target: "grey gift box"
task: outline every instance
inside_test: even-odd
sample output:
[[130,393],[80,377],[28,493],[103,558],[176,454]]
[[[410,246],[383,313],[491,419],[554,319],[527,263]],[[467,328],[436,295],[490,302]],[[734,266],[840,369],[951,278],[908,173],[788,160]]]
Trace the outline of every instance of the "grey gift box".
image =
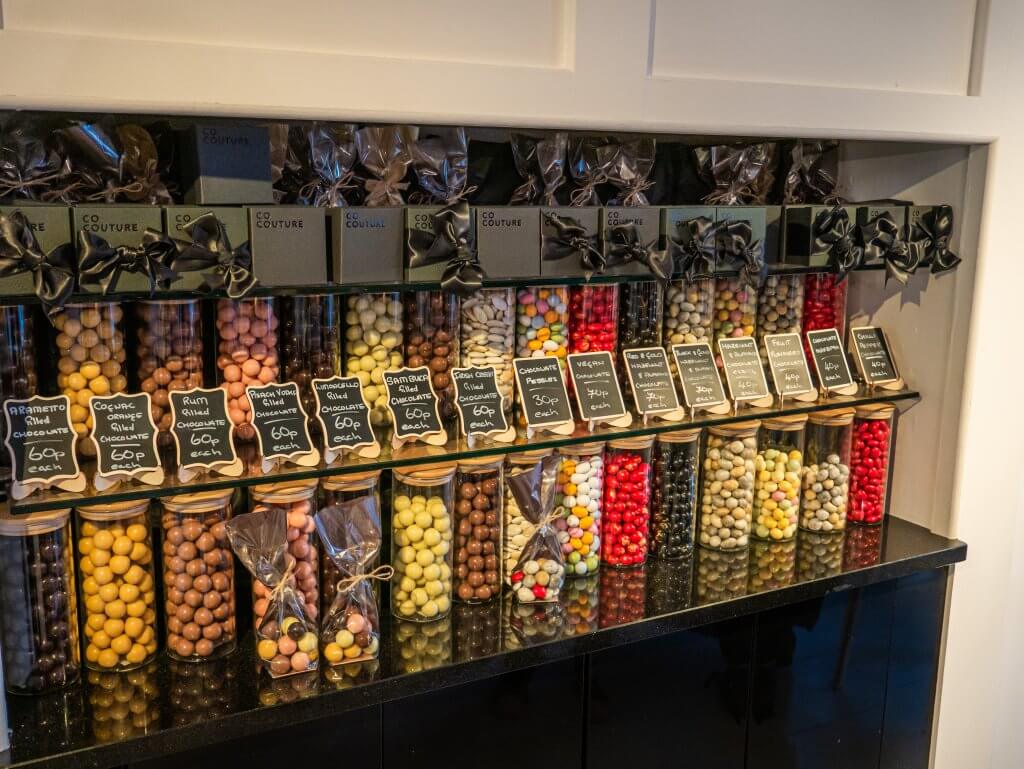
[[[670,206],[661,209],[661,227],[662,241],[667,248],[672,248],[670,240],[678,243],[682,242],[682,233],[681,228],[686,222],[703,217],[713,223],[717,222],[717,209],[713,206]],[[681,270],[681,266],[676,258],[674,266],[674,274],[678,277]]]
[[[592,238],[596,248],[602,248],[599,240],[601,211],[600,207],[541,207],[539,213],[542,237],[555,237],[556,230],[550,225],[546,217],[548,213],[573,220],[584,229],[587,237]],[[540,276],[545,277],[572,277],[585,276],[588,272],[580,262],[579,258],[573,256],[556,260],[545,260],[541,243],[540,262]]]
[[328,282],[327,225],[325,209],[315,207],[280,205],[248,207],[249,239],[255,274],[263,287],[324,285]]
[[[856,224],[858,228],[864,227],[871,221],[880,216],[887,214],[891,217],[898,229],[902,232],[907,220],[907,206],[903,205],[883,204],[876,204],[868,203],[856,207]],[[865,254],[864,264],[869,265],[882,263],[881,259],[870,259]],[[859,235],[859,242],[864,243],[864,237]]]
[[485,273],[491,279],[533,278],[540,275],[540,209],[536,207],[519,206],[475,207],[478,256]]
[[[406,237],[405,260],[405,280],[415,282],[433,282],[440,281],[446,267],[446,261],[440,261],[433,264],[414,267],[409,266],[413,251],[410,236],[414,230],[434,234],[433,215],[442,210],[445,206],[435,205],[424,206],[410,206],[405,209],[405,229]],[[476,225],[474,211],[470,209],[470,240],[476,240]]]
[[[161,208],[148,205],[111,205],[77,206],[72,209],[73,236],[79,251],[79,262],[81,257],[78,233],[84,231],[92,232],[102,238],[112,247],[124,246],[137,247],[141,245],[146,228],[163,233],[163,217]],[[150,281],[146,274],[121,271],[115,290],[119,292],[149,292],[151,288]],[[91,283],[83,284],[79,286],[84,290],[96,290],[100,286]],[[177,284],[171,283],[171,290],[177,289]]]
[[[27,220],[40,250],[44,254],[64,244],[73,243],[70,210],[68,206],[26,203],[22,205],[0,205],[0,213],[7,217],[19,211]],[[33,272],[24,272],[8,277],[0,277],[0,295],[10,296],[35,294]]]
[[[721,206],[716,209],[718,222],[749,221],[752,231],[752,242],[760,240],[763,244],[765,264],[780,264],[782,249],[782,206],[751,206],[739,205],[737,206]],[[726,256],[719,254],[719,268],[726,271],[739,269],[740,265]]]
[[343,207],[326,209],[330,231],[330,247],[333,282],[344,284],[402,282],[404,275],[403,251],[404,247],[404,209],[400,207]]
[[[242,207],[177,206],[164,208],[164,230],[170,237],[188,242],[192,242],[185,228],[190,222],[208,213],[215,215],[224,227],[230,245],[235,248],[249,241],[249,225],[247,210]],[[204,284],[203,271],[180,272],[180,278],[171,285],[178,290],[192,290],[198,288]]]
[[[906,223],[912,235],[914,231],[922,226],[922,221],[927,217],[931,216],[938,206],[930,205],[911,205],[906,207]],[[929,247],[929,251],[918,266],[921,267],[930,266],[933,260],[931,250]]]
[[[786,264],[814,267],[827,267],[830,261],[829,249],[822,250],[816,242],[823,220],[833,210],[833,206],[807,204],[786,206],[784,210],[784,248],[782,261]],[[841,206],[847,213],[852,228],[856,228],[856,206]],[[859,242],[859,235],[854,231],[854,240]]]
[[185,202],[192,204],[220,204],[231,205],[273,203],[269,133],[267,127],[242,124],[198,124],[191,127],[185,132],[182,143],[181,163]]
[[[612,261],[610,240],[613,227],[631,223],[635,224],[639,243],[645,247],[653,243],[653,248],[659,248],[661,241],[661,217],[658,207],[611,207],[601,209],[601,239],[606,259]],[[650,275],[649,267],[635,261],[607,267],[607,275]]]

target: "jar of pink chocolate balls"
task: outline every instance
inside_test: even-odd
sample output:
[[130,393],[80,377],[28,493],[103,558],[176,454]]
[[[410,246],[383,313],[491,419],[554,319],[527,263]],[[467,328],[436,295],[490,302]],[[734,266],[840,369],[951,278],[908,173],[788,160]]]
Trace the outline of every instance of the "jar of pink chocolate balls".
[[235,437],[240,441],[253,441],[257,435],[251,423],[252,417],[250,404],[245,392],[248,385],[259,386],[279,381],[280,368],[277,349],[277,331],[279,323],[273,298],[251,298],[242,300],[218,299],[216,324],[218,340],[217,360],[218,378],[221,387],[227,390],[229,415],[235,427]]

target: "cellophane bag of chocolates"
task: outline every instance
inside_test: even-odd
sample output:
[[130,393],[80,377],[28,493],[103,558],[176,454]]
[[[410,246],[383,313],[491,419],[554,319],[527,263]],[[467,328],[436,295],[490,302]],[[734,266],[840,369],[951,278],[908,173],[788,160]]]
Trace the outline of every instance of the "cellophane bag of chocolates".
[[411,147],[418,137],[418,130],[411,126],[390,125],[386,126],[366,126],[355,132],[355,144],[361,171],[364,176],[365,206],[399,206],[405,203],[404,193],[408,187],[405,177],[412,159]]
[[64,171],[61,157],[48,139],[49,129],[36,118],[21,114],[14,114],[7,117],[0,132],[0,198],[10,198],[46,201],[50,192],[61,188]]
[[[290,126],[287,133],[287,146],[283,152],[278,150],[280,173],[274,187],[282,193],[278,202],[323,207],[337,207],[356,204],[360,187],[354,175],[354,170],[357,158],[355,142],[356,125],[316,122]],[[272,165],[278,167],[272,156]]]
[[616,188],[616,193],[606,204],[610,206],[636,207],[650,205],[645,192],[653,183],[650,178],[654,165],[656,153],[656,140],[652,137],[642,137],[621,143],[605,162],[604,172],[609,183]]
[[700,175],[713,191],[705,197],[705,202],[718,205],[765,205],[769,203],[775,181],[778,147],[777,142],[756,142],[758,143],[703,146],[693,147]]
[[436,204],[446,205],[460,201],[474,190],[467,188],[468,166],[468,147],[465,130],[461,127],[431,129],[430,135],[424,135],[427,129],[421,129],[421,136],[411,145],[412,165],[419,188],[409,196],[411,203]]
[[608,169],[614,161],[618,146],[615,141],[604,137],[582,136],[571,139],[568,162],[569,175],[574,185],[569,200],[571,206],[581,207],[588,206],[598,206],[602,204],[598,188],[608,183]]
[[568,135],[563,132],[556,132],[547,137],[539,138],[517,133],[512,134],[510,142],[517,171],[524,181],[513,191],[509,205],[535,205],[552,206],[557,205],[556,193],[565,181],[565,169],[567,153]]
[[783,183],[783,204],[829,204],[842,202],[837,193],[839,150],[839,142],[832,140],[796,140],[789,148],[788,166]]
[[554,523],[558,516],[555,509],[555,487],[560,458],[550,454],[532,466],[507,474],[506,481],[523,516],[537,527],[524,545],[519,558],[508,577],[508,581],[518,601],[525,603],[557,601],[565,577],[565,560]]

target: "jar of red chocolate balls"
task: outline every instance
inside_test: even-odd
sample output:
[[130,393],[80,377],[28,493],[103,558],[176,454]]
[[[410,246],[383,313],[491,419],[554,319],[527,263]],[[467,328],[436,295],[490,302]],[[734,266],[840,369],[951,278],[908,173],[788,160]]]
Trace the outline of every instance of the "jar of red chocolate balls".
[[12,692],[37,694],[56,690],[78,679],[80,664],[76,607],[77,599],[73,573],[73,545],[71,539],[70,510],[64,509],[14,517],[9,514],[0,515],[0,561],[4,566],[0,594],[0,614],[3,618],[2,638],[4,673],[7,689]]
[[490,600],[498,595],[501,589],[501,554],[503,510],[503,476],[504,458],[500,456],[460,460],[455,478],[454,540],[454,579],[453,588],[456,599],[463,602],[481,602]]
[[[381,470],[373,470],[362,472],[344,474],[323,478],[320,482],[320,494],[319,509],[366,497],[374,499],[380,511],[380,491],[379,486]],[[320,577],[321,595],[321,616],[325,615],[332,605],[337,591],[337,584],[343,578],[330,557],[321,558],[322,572]],[[367,567],[367,572],[371,571],[378,565],[379,555]],[[374,588],[376,593],[378,583],[374,581]]]
[[283,366],[284,380],[297,383],[302,404],[309,418],[311,429],[319,430],[319,424],[315,417],[316,403],[312,385],[313,378],[326,379],[341,374],[341,331],[337,297],[333,295],[289,296],[282,300],[280,335],[280,356]]
[[605,471],[603,501],[602,563],[613,567],[628,567],[643,563],[648,553],[648,532],[651,496],[653,436],[609,441],[605,457]]
[[252,423],[251,407],[245,391],[248,386],[260,386],[279,381],[280,368],[277,350],[279,320],[273,298],[251,298],[242,300],[220,299],[217,305],[217,326],[218,344],[216,361],[219,385],[228,392],[229,417],[235,426],[234,434],[237,440],[245,442],[256,440],[256,433]]
[[459,299],[454,293],[437,290],[406,292],[404,296],[404,326],[405,366],[412,368],[429,367],[432,387],[438,398],[439,413],[443,421],[452,420],[456,415],[454,396],[454,383],[451,376],[451,369],[459,365]]
[[876,525],[882,522],[886,508],[889,470],[891,458],[893,425],[895,412],[894,407],[876,404],[857,407],[854,421],[850,460],[850,481],[848,518],[849,522]]
[[[23,305],[16,306],[0,306],[0,404],[9,399],[26,399],[37,394],[38,383],[36,369],[36,357],[31,309]],[[9,467],[10,458],[9,452],[4,449],[0,451],[0,469]],[[0,445],[6,439],[7,421],[0,416]]]
[[[802,331],[806,347],[806,335],[807,331],[836,328],[841,339],[845,339],[846,309],[848,279],[839,282],[836,275],[829,273],[813,273],[807,275],[805,280]],[[809,346],[806,351],[809,359],[811,358]]]
[[187,661],[213,659],[234,650],[237,635],[234,587],[234,561],[224,524],[231,516],[231,490],[224,490],[162,498],[163,513],[161,517],[166,640],[167,652],[174,658]]
[[602,351],[610,351],[614,355],[617,347],[618,301],[619,286],[613,284],[606,285],[587,285],[573,286],[570,290],[569,310],[570,322],[570,353],[580,353]]

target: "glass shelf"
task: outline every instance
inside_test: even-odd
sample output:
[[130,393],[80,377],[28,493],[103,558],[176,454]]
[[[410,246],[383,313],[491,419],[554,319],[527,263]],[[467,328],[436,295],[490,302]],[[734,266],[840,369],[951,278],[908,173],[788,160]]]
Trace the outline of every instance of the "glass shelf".
[[918,391],[907,389],[898,391],[877,390],[850,396],[837,396],[811,403],[787,401],[784,408],[742,407],[737,414],[716,415],[704,414],[679,422],[650,421],[646,424],[637,419],[627,428],[600,426],[590,431],[586,423],[578,422],[573,433],[566,436],[538,433],[528,438],[525,428],[517,428],[517,436],[513,444],[479,441],[471,447],[461,435],[442,446],[430,446],[420,443],[410,444],[392,451],[389,434],[382,435],[382,454],[372,460],[349,454],[329,465],[323,464],[312,468],[281,464],[269,474],[262,473],[254,443],[239,447],[239,456],[245,461],[246,470],[241,477],[234,478],[212,474],[181,482],[171,468],[162,486],[147,486],[133,482],[100,493],[91,488],[92,467],[87,465],[84,469],[90,481],[88,490],[82,493],[69,493],[58,490],[41,492],[21,501],[8,503],[10,512],[16,515],[83,504],[96,504],[256,485],[265,483],[313,478],[442,461],[450,461],[486,455],[507,454],[527,450],[549,449],[589,442],[656,434],[686,428],[703,427],[776,416],[804,414],[830,409],[880,403],[890,403],[909,406],[920,398]]

